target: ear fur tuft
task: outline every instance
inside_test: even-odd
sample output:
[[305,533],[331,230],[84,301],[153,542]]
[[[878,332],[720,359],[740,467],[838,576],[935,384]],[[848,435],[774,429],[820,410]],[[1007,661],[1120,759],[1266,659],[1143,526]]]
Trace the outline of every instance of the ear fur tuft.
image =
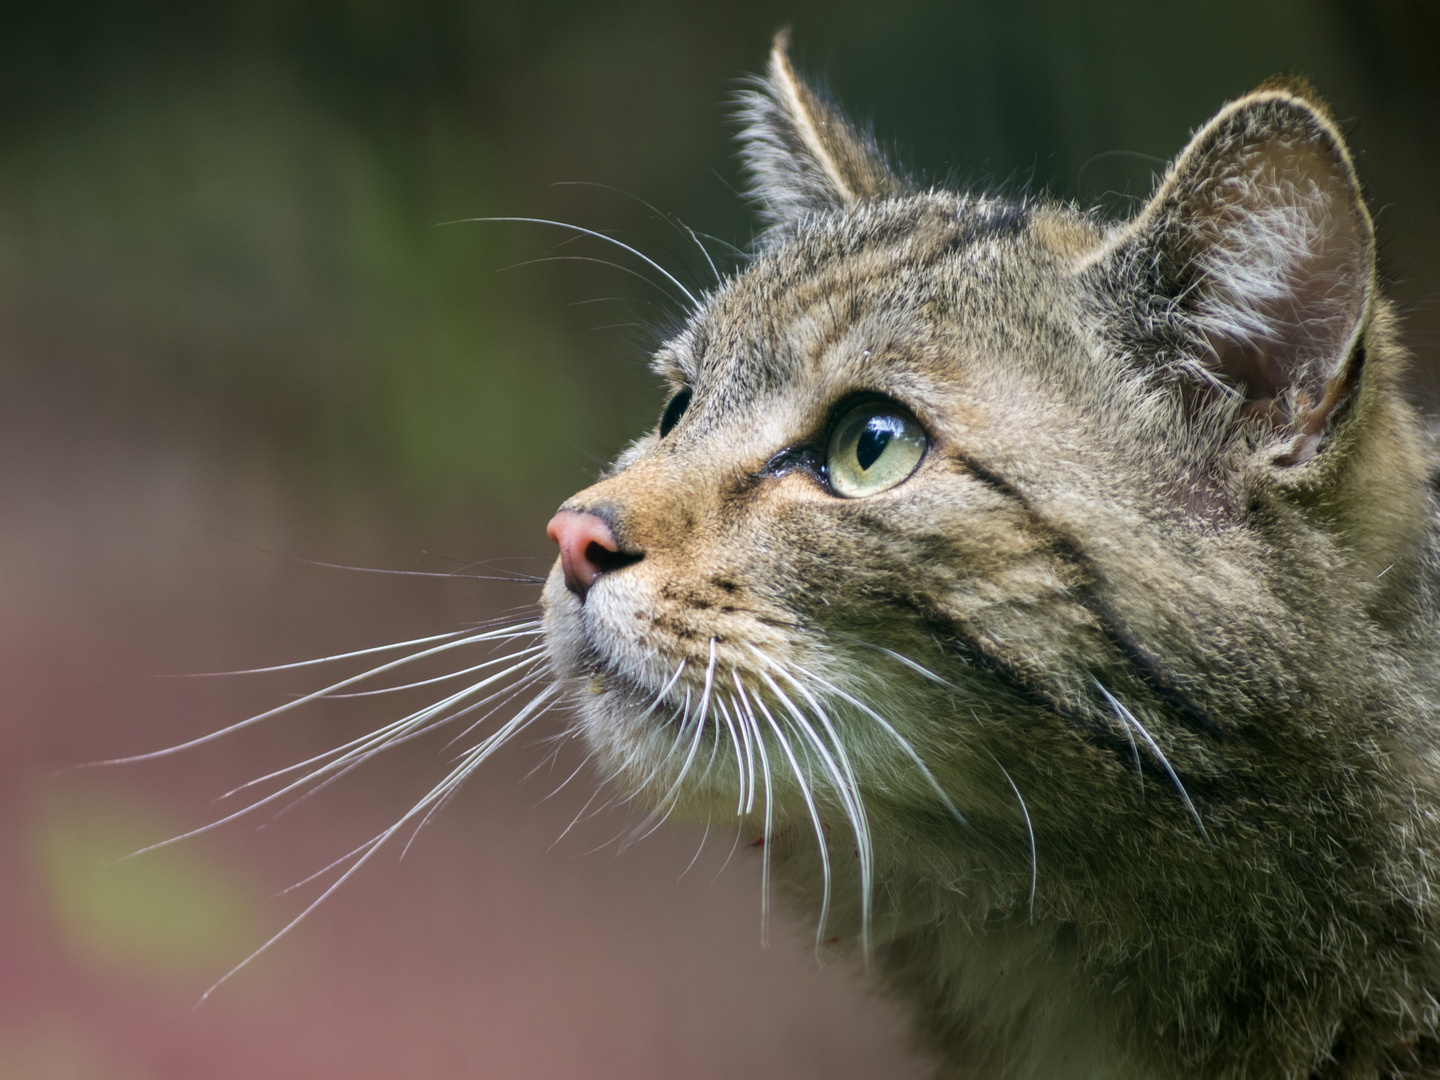
[[908,185],[891,169],[869,135],[852,127],[834,106],[798,77],[788,57],[789,31],[783,28],[774,38],[767,74],[738,96],[742,164],[750,179],[750,191],[766,224],[773,229],[790,227],[812,214],[851,208],[865,201],[906,192]]

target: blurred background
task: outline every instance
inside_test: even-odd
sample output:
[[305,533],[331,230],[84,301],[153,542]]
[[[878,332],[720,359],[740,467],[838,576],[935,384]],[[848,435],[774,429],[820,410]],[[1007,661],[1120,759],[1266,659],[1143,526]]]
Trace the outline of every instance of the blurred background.
[[[244,780],[319,752],[398,715],[383,697],[294,713],[173,757],[96,770],[69,767],[183,742],[319,687],[323,672],[183,680],[163,676],[282,663],[460,628],[534,602],[534,587],[449,573],[544,573],[551,556],[542,529],[553,508],[656,416],[662,401],[644,354],[677,313],[673,288],[625,254],[541,225],[439,223],[493,215],[556,218],[606,232],[646,252],[691,289],[712,281],[707,260],[669,214],[700,234],[723,273],[752,236],[725,114],[739,75],[761,69],[773,30],[793,25],[796,57],[922,176],[1055,195],[1127,214],[1166,160],[1221,103],[1277,72],[1309,75],[1350,133],[1380,230],[1384,273],[1407,320],[1417,401],[1435,406],[1440,335],[1440,4],[1435,0],[1220,0],[1202,5],[1054,0],[681,4],[470,0],[10,1],[0,12],[0,1080],[371,1077],[920,1077],[895,1014],[841,966],[819,966],[801,929],[777,925],[762,948],[757,865],[714,836],[687,872],[703,833],[668,827],[627,852],[606,845],[630,819],[604,809],[565,834],[595,787],[577,752],[542,740],[562,730],[549,716],[487,764],[405,855],[382,853],[299,928],[196,1007],[198,996],[315,898],[316,884],[285,892],[403,814],[454,757],[441,741],[394,753],[274,820],[268,812],[125,862],[118,857],[228,813],[217,797]],[[434,573],[387,577],[320,564]]]

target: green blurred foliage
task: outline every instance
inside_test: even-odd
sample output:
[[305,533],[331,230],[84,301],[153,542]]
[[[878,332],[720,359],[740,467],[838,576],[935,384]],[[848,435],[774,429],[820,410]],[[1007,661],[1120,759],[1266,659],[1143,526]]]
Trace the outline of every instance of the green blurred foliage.
[[244,958],[264,938],[261,905],[264,893],[260,882],[233,865],[221,862],[197,840],[135,854],[142,848],[176,836],[182,830],[133,797],[108,796],[57,786],[34,809],[28,839],[32,866],[61,944],[72,956],[93,969],[122,976],[130,983],[178,984],[194,993]]
[[[1353,133],[1386,242],[1383,253],[1422,350],[1434,351],[1440,231],[1434,180],[1440,161],[1440,7],[1435,0],[1217,0],[1203,5],[1061,0],[677,5],[641,0],[531,3],[371,0],[190,4],[174,0],[64,0],[4,6],[0,19],[0,371],[155,426],[188,430],[277,458],[317,500],[368,491],[419,517],[468,518],[509,537],[568,493],[655,416],[660,394],[644,369],[645,350],[678,313],[652,271],[622,253],[539,226],[436,223],[490,215],[549,216],[608,231],[652,255],[691,287],[708,284],[708,267],[686,237],[640,203],[608,189],[552,186],[566,180],[613,186],[742,248],[751,236],[723,113],[739,74],[761,68],[771,32],[790,23],[802,67],[819,76],[921,175],[1056,194],[1126,213],[1192,129],[1227,99],[1275,73],[1309,74]],[[617,262],[652,282],[594,262],[522,262],[570,255]]]

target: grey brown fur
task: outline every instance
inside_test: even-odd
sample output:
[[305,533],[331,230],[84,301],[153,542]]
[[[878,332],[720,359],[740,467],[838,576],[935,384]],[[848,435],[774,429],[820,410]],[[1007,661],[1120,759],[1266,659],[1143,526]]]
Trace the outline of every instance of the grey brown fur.
[[[667,381],[694,394],[672,431],[642,437],[606,477],[565,504],[607,521],[623,554],[582,597],[553,572],[544,594],[549,648],[604,771],[663,813],[736,824],[762,853],[771,889],[906,1002],[942,1077],[1351,1078],[1440,1075],[1434,1040],[1440,984],[1440,910],[1432,887],[1440,858],[1435,463],[1423,425],[1405,398],[1406,360],[1375,278],[1372,228],[1343,139],[1305,87],[1266,87],[1228,106],[1196,136],[1135,220],[1114,226],[1065,205],[914,189],[793,73],[779,39],[766,81],[747,101],[746,158],[770,229],[754,263],[707,295],[655,361]],[[908,480],[864,498],[837,498],[824,481],[825,438],[838,406],[859,394],[900,403],[926,431],[930,449]]]

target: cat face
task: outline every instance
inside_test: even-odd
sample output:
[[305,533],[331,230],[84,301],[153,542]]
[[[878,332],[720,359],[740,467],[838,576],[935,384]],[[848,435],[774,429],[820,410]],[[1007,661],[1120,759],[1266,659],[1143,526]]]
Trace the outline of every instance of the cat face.
[[833,847],[859,857],[857,933],[867,934],[877,836],[886,849],[953,863],[956,879],[984,866],[1009,907],[1037,888],[1037,849],[1063,853],[1092,878],[1086,888],[1196,872],[1219,836],[1234,844],[1315,824],[1258,788],[1347,784],[1354,729],[1393,689],[1374,674],[1385,646],[1381,622],[1411,602],[1424,558],[1427,453],[1395,384],[1398,359],[1374,291],[1372,230],[1345,147],[1324,111],[1297,89],[1265,89],[1229,106],[1199,132],[1134,221],[1108,226],[1071,207],[916,190],[790,71],[781,43],[766,81],[748,100],[747,160],[770,229],[753,264],[708,295],[654,361],[675,394],[657,430],[635,443],[605,478],[566,502],[550,528],[563,549],[544,594],[548,646],[604,771],[656,809],[708,820],[730,815],[767,841],[794,822],[811,823],[828,892]]
[[[818,780],[822,791],[868,772],[915,771],[925,735],[911,722],[882,724],[865,712],[885,681],[926,681],[905,660],[934,665],[959,684],[969,682],[934,645],[954,638],[953,623],[1002,604],[1045,605],[1073,582],[995,479],[975,463],[997,443],[1025,433],[1012,379],[998,386],[992,373],[1027,342],[997,329],[1022,324],[1017,311],[1002,311],[996,283],[1063,276],[1061,258],[1024,240],[1030,215],[1012,206],[935,194],[818,221],[718,290],[656,360],[677,394],[660,429],[635,444],[611,475],[566,503],[560,520],[593,514],[605,524],[599,572],[580,588],[559,563],[545,590],[549,638],[559,667],[580,686],[587,733],[613,768],[624,768],[662,800],[690,758],[682,800],[691,805],[752,803],[749,764],[761,744],[787,773],[785,737],[794,753],[836,773]],[[738,737],[729,766],[696,767],[693,760]]]

